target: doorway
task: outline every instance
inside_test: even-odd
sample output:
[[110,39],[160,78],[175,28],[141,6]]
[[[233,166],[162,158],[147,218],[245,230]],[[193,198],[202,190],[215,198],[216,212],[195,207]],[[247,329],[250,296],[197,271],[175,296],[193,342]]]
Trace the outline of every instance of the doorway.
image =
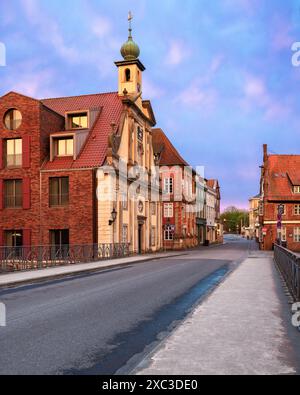
[[138,228],[138,254],[142,254],[143,251],[142,247],[143,231],[143,224],[139,223]]

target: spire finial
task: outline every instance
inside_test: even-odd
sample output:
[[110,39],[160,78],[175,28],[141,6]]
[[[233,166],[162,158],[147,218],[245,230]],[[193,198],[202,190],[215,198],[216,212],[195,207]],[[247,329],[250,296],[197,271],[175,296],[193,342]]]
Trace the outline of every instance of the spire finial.
[[128,41],[124,44],[123,45],[121,49],[121,53],[124,59],[129,61],[138,59],[138,58],[140,54],[140,50],[137,44],[133,41],[132,34],[132,21],[133,17],[131,12],[130,10],[128,14],[129,30],[129,34]]
[[130,10],[128,14],[129,30],[129,38],[132,38],[132,22],[133,16]]

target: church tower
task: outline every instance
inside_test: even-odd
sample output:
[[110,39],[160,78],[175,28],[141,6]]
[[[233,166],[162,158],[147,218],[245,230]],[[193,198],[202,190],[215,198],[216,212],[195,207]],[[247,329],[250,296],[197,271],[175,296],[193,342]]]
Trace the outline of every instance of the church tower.
[[125,60],[114,62],[118,68],[118,92],[120,96],[130,96],[136,103],[140,107],[142,107],[142,74],[145,69],[144,65],[141,62],[138,58],[140,54],[140,50],[137,44],[133,41],[132,34],[132,25],[131,27],[132,16],[129,12],[129,36],[127,42],[123,44],[121,50],[121,54],[124,59]]

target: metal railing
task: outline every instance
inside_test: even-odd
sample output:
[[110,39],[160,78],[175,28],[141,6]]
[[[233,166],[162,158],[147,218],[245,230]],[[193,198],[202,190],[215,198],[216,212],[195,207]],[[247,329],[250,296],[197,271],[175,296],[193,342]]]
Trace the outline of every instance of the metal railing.
[[0,247],[0,273],[29,270],[40,269],[51,267],[67,265],[72,264],[92,262],[110,259],[125,257],[130,255],[130,251],[129,244],[125,243],[121,243],[119,244],[103,244],[81,245],[44,246],[16,247]]
[[274,249],[274,258],[277,265],[289,289],[296,301],[300,301],[300,255],[297,255],[289,250],[279,245],[275,244]]

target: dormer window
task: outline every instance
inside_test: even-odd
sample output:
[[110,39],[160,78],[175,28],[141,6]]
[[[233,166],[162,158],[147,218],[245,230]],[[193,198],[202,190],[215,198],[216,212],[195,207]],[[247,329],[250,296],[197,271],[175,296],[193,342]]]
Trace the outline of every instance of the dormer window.
[[57,156],[61,156],[59,157],[66,156],[73,156],[74,152],[74,143],[73,138],[66,138],[62,139],[57,139]]
[[293,188],[293,192],[296,194],[300,194],[300,186],[294,186]]
[[70,129],[88,129],[88,116],[87,112],[82,112],[84,113],[76,113],[68,114],[67,117],[68,117],[67,122],[67,128]]

